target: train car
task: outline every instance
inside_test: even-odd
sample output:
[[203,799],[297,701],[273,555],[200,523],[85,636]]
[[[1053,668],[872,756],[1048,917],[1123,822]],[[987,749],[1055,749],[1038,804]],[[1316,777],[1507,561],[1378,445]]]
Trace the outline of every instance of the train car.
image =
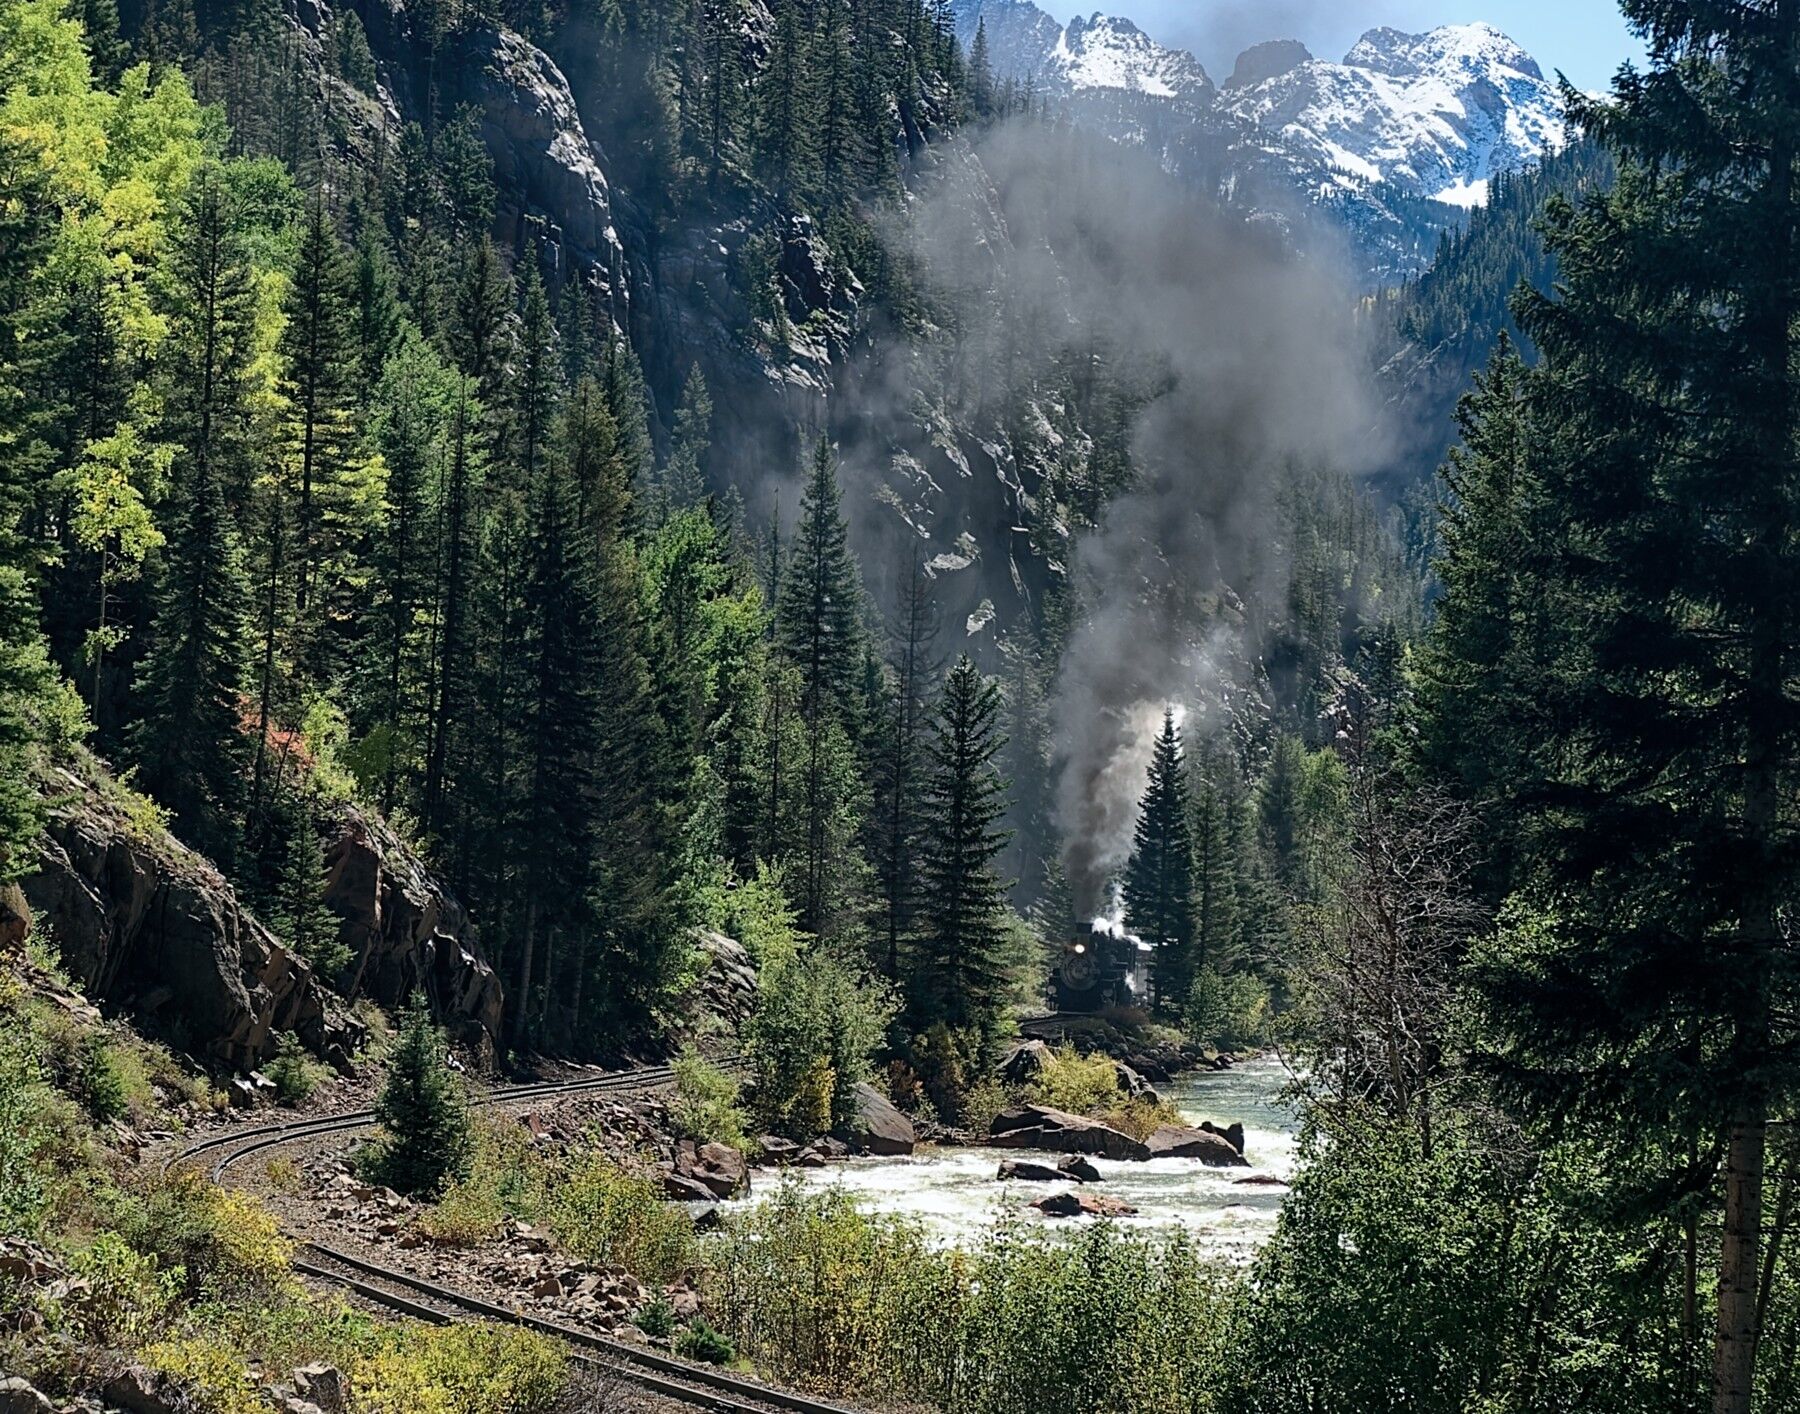
[[1051,1000],[1056,1010],[1063,1013],[1094,1013],[1113,1006],[1146,1007],[1152,1002],[1151,946],[1116,925],[1099,924],[1088,934],[1067,943],[1052,981]]

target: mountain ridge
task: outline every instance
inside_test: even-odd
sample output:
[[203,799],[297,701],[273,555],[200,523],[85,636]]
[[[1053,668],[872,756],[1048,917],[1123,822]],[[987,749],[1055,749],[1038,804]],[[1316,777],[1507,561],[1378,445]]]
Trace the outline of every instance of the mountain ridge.
[[1561,96],[1531,55],[1490,23],[1443,25],[1416,35],[1392,28],[1369,29],[1338,62],[1315,58],[1299,40],[1276,38],[1245,50],[1222,86],[1189,51],[1161,44],[1128,19],[1099,12],[1062,25],[1030,0],[954,0],[958,32],[966,46],[985,25],[989,60],[997,79],[1025,82],[1087,126],[1119,141],[1158,149],[1165,166],[1292,223],[1318,216],[1352,237],[1366,283],[1378,285],[1417,274],[1427,266],[1439,233],[1459,226],[1464,211],[1483,202],[1494,176],[1527,168],[1564,144]]

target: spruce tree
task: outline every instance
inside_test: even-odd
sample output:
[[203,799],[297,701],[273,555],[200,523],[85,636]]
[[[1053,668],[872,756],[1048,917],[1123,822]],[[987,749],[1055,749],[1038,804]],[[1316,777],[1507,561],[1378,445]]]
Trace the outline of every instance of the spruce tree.
[[1193,773],[1189,831],[1193,854],[1194,977],[1207,968],[1223,973],[1229,965],[1238,940],[1238,835],[1233,818],[1234,796],[1220,776],[1236,768],[1215,751],[1204,756]]
[[875,807],[871,814],[871,852],[881,892],[885,971],[890,980],[899,981],[902,945],[911,937],[917,904],[916,850],[927,823],[923,811],[925,733],[929,725],[931,698],[943,663],[934,650],[940,623],[933,587],[915,553],[900,598],[898,621],[892,636],[892,687],[880,734],[876,771]]
[[[1800,5],[1626,0],[1624,11],[1648,41],[1650,72],[1623,71],[1609,101],[1566,92],[1572,116],[1618,159],[1612,191],[1550,206],[1545,244],[1560,268],[1555,295],[1522,294],[1516,314],[1541,355],[1523,390],[1531,482],[1518,497],[1486,485],[1462,503],[1437,677],[1451,692],[1498,677],[1501,689],[1467,739],[1462,779],[1484,784],[1512,821],[1514,923],[1479,965],[1492,1068],[1538,1111],[1597,1124],[1640,1160],[1633,1167],[1651,1196],[1709,1187],[1722,1203],[1712,1405],[1717,1414],[1751,1410],[1758,1350],[1765,1154],[1771,1119],[1790,1116],[1800,1095],[1793,1018],[1800,1013],[1800,976],[1784,916],[1799,884],[1795,805],[1800,743],[1795,647],[1800,641],[1800,374]],[[1478,410],[1483,431],[1506,437],[1510,409],[1490,395]],[[1523,583],[1545,610],[1506,613]]]
[[819,112],[816,87],[817,77],[809,63],[808,6],[800,0],[778,0],[768,59],[757,86],[760,103],[759,144],[762,167],[777,197],[787,201],[802,197],[812,189],[816,160]]
[[835,456],[830,444],[822,439],[815,452],[799,525],[784,573],[778,613],[780,639],[787,659],[798,671],[801,687],[800,711],[806,734],[806,759],[797,765],[805,776],[805,837],[802,874],[797,882],[802,921],[808,932],[821,932],[833,883],[827,872],[833,813],[839,804],[829,787],[833,730],[853,734],[855,697],[863,645],[859,612],[861,595],[841,508]]
[[976,118],[987,119],[996,115],[996,92],[985,19],[978,20],[977,29],[970,47],[968,63],[968,90],[970,108]]
[[372,1175],[401,1194],[433,1198],[466,1167],[473,1134],[461,1083],[447,1063],[447,1043],[423,998],[415,994],[407,1009],[373,1113],[382,1133],[371,1153]]
[[704,377],[696,364],[689,372],[676,414],[669,460],[662,477],[667,510],[683,510],[698,505],[707,495],[706,461],[711,442],[712,403]]
[[139,682],[139,717],[133,729],[133,752],[142,786],[174,814],[177,831],[190,843],[229,870],[234,862],[242,819],[244,773],[251,751],[242,724],[247,596],[237,529],[227,495],[248,483],[244,401],[253,334],[254,294],[234,208],[220,174],[205,167],[197,173],[183,210],[170,258],[164,435],[178,447],[174,489],[165,510],[166,542],[155,585],[156,611]]
[[[333,505],[352,433],[348,413],[355,370],[352,322],[352,270],[324,206],[322,193],[315,193],[300,239],[293,278],[285,308],[287,319],[280,348],[287,364],[287,390],[292,406],[299,480],[295,519],[295,608],[304,621],[321,613],[311,602],[325,567],[333,561],[338,549],[326,508],[341,516],[342,509]],[[305,657],[316,674],[327,668],[316,648]]]
[[1141,802],[1132,851],[1126,867],[1123,888],[1128,926],[1155,948],[1157,1006],[1167,1014],[1181,1014],[1196,971],[1193,883],[1193,852],[1188,819],[1188,779],[1181,740],[1172,709],[1167,709],[1152,755],[1147,788]]
[[992,1049],[1007,993],[1005,890],[996,866],[1009,838],[1002,824],[1007,807],[1007,787],[995,763],[1006,745],[999,726],[1004,703],[998,686],[984,679],[969,658],[962,656],[947,676],[935,715],[926,800],[927,827],[919,847],[919,938],[911,960],[908,988],[914,1019],[921,1029],[940,1023],[971,1034],[981,1051]]

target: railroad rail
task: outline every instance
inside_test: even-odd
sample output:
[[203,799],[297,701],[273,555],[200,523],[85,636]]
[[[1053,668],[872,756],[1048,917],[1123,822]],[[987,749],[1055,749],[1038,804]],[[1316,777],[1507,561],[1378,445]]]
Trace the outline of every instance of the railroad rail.
[[[797,1394],[644,1347],[503,1306],[312,1241],[302,1241],[294,1269],[404,1315],[437,1324],[478,1318],[520,1325],[565,1341],[577,1362],[670,1400],[727,1414],[853,1414],[844,1407]],[[253,1155],[295,1142],[373,1127],[376,1118],[370,1109],[245,1128],[187,1145],[165,1162],[165,1170],[210,1156],[212,1180],[223,1184],[230,1169]],[[675,1073],[666,1065],[608,1074],[497,1088],[473,1097],[471,1104],[483,1108],[584,1094],[639,1094],[672,1086]],[[743,1059],[734,1056],[721,1063],[726,1070],[742,1069]]]

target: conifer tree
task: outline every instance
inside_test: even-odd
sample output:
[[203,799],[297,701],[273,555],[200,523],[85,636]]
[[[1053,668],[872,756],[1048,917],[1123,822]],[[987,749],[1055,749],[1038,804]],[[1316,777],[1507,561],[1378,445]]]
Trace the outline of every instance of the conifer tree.
[[512,357],[511,324],[514,301],[514,283],[497,247],[485,236],[467,255],[457,287],[449,343],[460,369],[473,380],[472,392],[482,414],[482,447],[497,471],[507,465],[511,399],[508,379]]
[[352,429],[348,415],[355,367],[351,318],[352,270],[324,206],[322,193],[316,193],[300,237],[293,279],[285,309],[287,320],[281,350],[287,364],[287,390],[292,404],[299,483],[295,517],[294,605],[305,626],[305,665],[322,678],[330,672],[329,656],[316,641],[322,632],[316,623],[323,610],[311,602],[322,587],[318,583],[339,555],[341,528],[330,523],[344,513],[335,504]]
[[1228,968],[1239,938],[1238,909],[1238,833],[1233,822],[1233,795],[1221,779],[1221,773],[1236,769],[1216,752],[1204,755],[1192,773],[1192,796],[1189,827],[1193,856],[1194,977],[1206,969],[1222,972]]
[[806,734],[806,759],[798,765],[806,780],[804,864],[798,883],[800,913],[806,930],[819,933],[831,883],[826,874],[832,813],[838,805],[828,788],[832,732],[852,730],[855,692],[862,655],[860,590],[842,513],[835,455],[829,443],[821,439],[814,456],[800,522],[785,570],[778,613],[780,639],[787,659],[798,671],[801,691],[799,707]]
[[706,460],[711,440],[712,402],[702,373],[697,365],[690,370],[676,415],[669,461],[663,476],[665,498],[669,510],[683,510],[698,505],[707,495]]
[[858,117],[855,62],[852,50],[852,21],[849,0],[818,0],[815,19],[816,33],[809,66],[818,84],[818,144],[823,196],[828,203],[842,202],[851,194],[858,182],[861,145],[856,127]]
[[367,412],[369,398],[377,386],[400,332],[401,314],[392,265],[387,253],[372,233],[366,233],[358,246],[354,272],[353,301],[357,366],[353,392],[359,412]]
[[1026,626],[1001,644],[1005,673],[1007,751],[1002,766],[1011,786],[1009,825],[1013,836],[1007,857],[1007,871],[1015,878],[1014,897],[1021,911],[1028,911],[1043,894],[1057,850],[1056,828],[1053,817],[1051,745],[1045,659],[1035,635]]
[[1193,852],[1188,819],[1188,778],[1182,745],[1172,709],[1166,709],[1162,729],[1154,745],[1147,784],[1134,834],[1134,846],[1125,871],[1123,888],[1128,926],[1154,948],[1158,1009],[1179,1016],[1195,975],[1195,926],[1193,888]]
[[762,167],[777,196],[785,200],[801,196],[811,189],[816,156],[818,113],[815,75],[808,62],[807,7],[798,0],[785,0],[776,6],[775,26],[768,60],[757,87],[760,101],[759,143]]
[[472,1136],[467,1104],[459,1081],[446,1062],[447,1044],[423,998],[415,994],[406,1011],[382,1088],[374,1106],[374,1116],[383,1131],[372,1154],[373,1175],[402,1194],[431,1198],[465,1169]]
[[1573,117],[1618,159],[1612,191],[1549,207],[1545,245],[1560,269],[1555,295],[1521,294],[1518,320],[1541,354],[1523,389],[1529,481],[1515,491],[1503,482],[1510,417],[1499,368],[1477,400],[1479,467],[1466,463],[1448,566],[1451,597],[1436,675],[1448,705],[1497,678],[1501,689],[1467,737],[1461,776],[1495,794],[1513,829],[1514,922],[1478,969],[1493,1066],[1535,1109],[1600,1125],[1630,1147],[1645,1190],[1664,1195],[1708,1185],[1721,1202],[1712,1407],[1716,1414],[1748,1414],[1754,1397],[1765,1252],[1764,1169],[1770,1119],[1791,1115],[1800,1092],[1793,1019],[1800,1011],[1800,977],[1784,917],[1797,888],[1795,763],[1800,761],[1800,697],[1795,693],[1800,557],[1791,528],[1800,517],[1800,5],[1627,0],[1623,10],[1648,41],[1650,72],[1624,71],[1607,101],[1565,90]]
[[531,491],[538,488],[554,435],[555,413],[561,394],[562,357],[548,296],[535,263],[528,265],[524,277],[516,365],[512,382],[513,414],[518,485]]
[[973,1035],[982,1051],[992,1047],[1007,992],[1004,884],[995,867],[1008,839],[1002,823],[1007,807],[1006,786],[995,763],[1006,745],[999,726],[1003,703],[998,686],[985,680],[965,655],[947,675],[935,716],[926,799],[929,824],[919,850],[919,939],[911,961],[909,989],[914,1017],[923,1028],[940,1022]]
[[139,685],[139,716],[132,734],[142,786],[171,811],[183,838],[230,870],[236,855],[250,745],[242,728],[246,594],[241,554],[228,494],[246,485],[245,384],[252,343],[253,292],[233,206],[218,172],[203,168],[194,178],[171,253],[170,320],[163,434],[179,448],[156,587],[156,611]]
[[524,906],[517,973],[515,1031],[522,1030],[538,978],[556,979],[558,946],[584,939],[591,930],[592,884],[597,793],[594,746],[608,727],[600,718],[597,582],[593,561],[594,545],[580,522],[579,478],[587,450],[570,439],[588,435],[581,420],[592,405],[593,390],[585,385],[559,454],[549,459],[538,482],[532,529],[533,559],[525,597],[528,608],[526,667],[529,694],[524,745],[530,782],[518,844],[524,861]]
[[933,588],[915,552],[900,598],[898,620],[892,639],[892,688],[880,735],[874,809],[871,813],[872,856],[881,891],[885,971],[890,980],[899,981],[902,946],[912,934],[917,903],[916,852],[921,834],[929,826],[923,812],[925,734],[929,724],[931,698],[942,664],[934,649],[940,622]]
[[996,94],[994,76],[991,63],[985,17],[978,21],[976,32],[971,43],[968,62],[968,87],[970,108],[976,118],[987,119],[996,115]]

